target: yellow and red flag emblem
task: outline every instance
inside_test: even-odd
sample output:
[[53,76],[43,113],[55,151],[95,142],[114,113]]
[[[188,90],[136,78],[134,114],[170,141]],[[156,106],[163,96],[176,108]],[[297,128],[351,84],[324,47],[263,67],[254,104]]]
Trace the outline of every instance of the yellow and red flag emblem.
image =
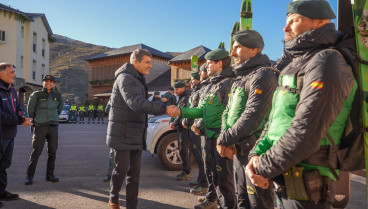
[[262,94],[262,90],[260,89],[255,89],[255,94]]
[[317,89],[322,89],[323,87],[323,85],[324,83],[320,81],[315,81],[311,83],[311,87]]

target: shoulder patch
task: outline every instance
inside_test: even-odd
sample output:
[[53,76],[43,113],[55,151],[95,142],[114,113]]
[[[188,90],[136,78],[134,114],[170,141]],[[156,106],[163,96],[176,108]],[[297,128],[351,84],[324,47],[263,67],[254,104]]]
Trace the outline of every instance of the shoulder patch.
[[324,84],[324,82],[318,81],[313,81],[311,84],[311,88],[318,89],[322,89]]
[[255,94],[260,94],[258,95],[262,94],[263,91],[260,89],[255,89],[255,93],[254,91]]

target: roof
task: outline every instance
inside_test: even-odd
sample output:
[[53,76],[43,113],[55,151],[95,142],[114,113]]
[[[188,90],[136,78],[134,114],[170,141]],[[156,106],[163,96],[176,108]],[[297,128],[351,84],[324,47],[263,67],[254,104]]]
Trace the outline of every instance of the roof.
[[196,55],[198,56],[198,60],[205,60],[204,55],[212,50],[202,45],[195,48],[189,50],[177,56],[169,61],[169,65],[172,61],[173,62],[190,61],[192,55]]
[[56,40],[53,36],[52,37],[53,33],[45,15],[46,14],[40,13],[29,13],[23,12],[17,9],[11,8],[13,7],[7,6],[5,5],[0,3],[0,10],[3,10],[13,12],[17,14],[21,15],[26,19],[32,22],[34,22],[34,19],[37,18],[41,18],[45,26],[48,33],[48,37],[53,41],[57,41]]
[[95,55],[87,59],[86,60],[86,61],[90,61],[98,59],[103,58],[118,56],[129,54],[133,52],[134,50],[139,49],[145,49],[147,50],[153,55],[165,58],[169,60],[173,58],[173,56],[169,54],[167,54],[156,49],[150,47],[141,43],[140,44],[132,45],[123,47],[116,49],[103,53]]

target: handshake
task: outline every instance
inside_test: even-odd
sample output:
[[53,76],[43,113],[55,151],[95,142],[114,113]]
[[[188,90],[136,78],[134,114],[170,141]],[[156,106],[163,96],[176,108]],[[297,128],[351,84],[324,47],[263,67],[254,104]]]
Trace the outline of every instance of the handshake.
[[181,109],[178,107],[174,105],[170,105],[172,106],[167,106],[166,109],[166,114],[173,118],[177,117],[181,115]]

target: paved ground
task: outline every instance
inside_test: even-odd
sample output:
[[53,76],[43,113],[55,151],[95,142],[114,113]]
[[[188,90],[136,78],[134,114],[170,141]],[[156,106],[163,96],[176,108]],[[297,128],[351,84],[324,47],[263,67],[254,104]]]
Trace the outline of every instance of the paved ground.
[[[108,183],[101,182],[107,171],[108,155],[108,149],[105,144],[106,124],[83,124],[79,125],[65,124],[60,125],[59,147],[57,155],[56,169],[55,173],[60,179],[60,183],[51,183],[45,181],[46,157],[46,151],[45,149],[39,160],[33,185],[28,186],[24,185],[24,181],[26,174],[26,168],[31,150],[31,135],[28,127],[19,126],[18,135],[16,139],[15,148],[13,156],[13,163],[8,172],[9,185],[8,191],[20,194],[20,200],[8,202],[4,202],[4,208],[19,209],[49,209],[53,208],[64,209],[80,209],[84,208],[93,209],[98,209],[107,208],[108,194],[109,187]],[[173,209],[192,208],[197,202],[196,197],[188,193],[189,188],[187,186],[188,182],[179,182],[175,181],[176,172],[165,170],[157,158],[153,158],[149,153],[144,152],[143,157],[139,198],[139,208],[144,209],[158,208],[159,209]],[[361,176],[357,181],[352,181],[351,196],[351,200],[347,208],[352,209],[356,209],[367,208],[366,194],[364,180]],[[121,200],[122,208],[125,208],[125,190],[121,191]],[[197,169],[194,169],[193,173],[197,173]]]

